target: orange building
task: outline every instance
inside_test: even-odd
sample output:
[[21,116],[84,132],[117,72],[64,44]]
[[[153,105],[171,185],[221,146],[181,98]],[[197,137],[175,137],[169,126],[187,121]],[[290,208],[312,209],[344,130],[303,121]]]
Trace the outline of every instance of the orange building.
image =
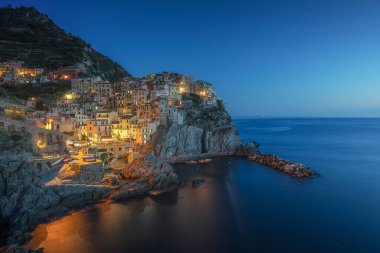
[[155,107],[153,106],[149,103],[143,103],[145,104],[141,104],[137,105],[136,114],[139,119],[149,120],[150,119],[154,118],[155,114]]
[[17,69],[17,76],[30,76],[35,77],[40,75],[45,71],[42,69],[30,69],[24,68],[21,68]]

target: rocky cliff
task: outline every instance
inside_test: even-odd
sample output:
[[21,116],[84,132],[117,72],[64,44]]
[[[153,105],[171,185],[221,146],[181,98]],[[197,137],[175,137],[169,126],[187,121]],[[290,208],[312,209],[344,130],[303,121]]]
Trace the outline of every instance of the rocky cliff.
[[149,193],[159,194],[171,190],[180,186],[180,181],[172,166],[158,158],[147,158],[141,157],[126,166],[119,172],[122,178],[130,180],[134,180],[134,183],[126,184],[121,183],[119,188],[113,192],[110,198],[116,200]]
[[225,109],[222,100],[218,99],[216,104],[211,106],[204,103],[200,97],[194,94],[183,96],[181,111],[185,113],[184,124],[180,124],[169,122],[165,125],[160,127],[153,141],[153,155],[169,160],[182,160],[215,155],[230,154],[235,153],[241,145],[240,137],[238,132],[232,121],[231,117]]
[[[90,203],[103,197],[112,189],[106,186],[88,186],[84,185],[66,186],[55,185],[57,186],[44,187],[40,184],[42,175],[49,169],[46,165],[34,161],[36,148],[35,149],[28,133],[11,138],[4,142],[1,142],[0,153],[0,224],[1,230],[0,241],[0,245],[15,243],[21,243],[27,241],[26,232],[33,228],[40,223],[52,217],[56,217],[74,208],[78,208]],[[1,133],[2,140],[9,137]]]

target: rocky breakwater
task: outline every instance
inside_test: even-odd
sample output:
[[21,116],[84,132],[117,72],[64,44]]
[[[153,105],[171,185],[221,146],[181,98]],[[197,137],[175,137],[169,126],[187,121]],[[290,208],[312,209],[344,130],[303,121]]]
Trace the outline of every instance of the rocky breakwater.
[[181,108],[179,109],[184,115],[184,119],[183,124],[179,124],[178,122],[168,119],[166,123],[160,126],[151,144],[150,150],[154,156],[162,158],[169,162],[178,161],[182,161],[220,155],[231,155],[235,153],[237,149],[241,146],[241,142],[239,134],[230,116],[224,107],[222,100],[218,98],[215,104],[211,105],[205,103],[202,98],[194,94],[187,94],[183,96]]
[[319,175],[313,171],[308,167],[302,164],[283,159],[277,156],[271,154],[267,154],[257,151],[258,144],[254,142],[249,142],[241,148],[238,152],[238,154],[243,155],[249,160],[281,171],[292,176],[297,177],[313,177]]
[[269,154],[265,154],[260,152],[256,152],[256,153],[247,156],[247,159],[278,170],[296,177],[313,177],[317,175],[316,173],[312,171],[309,167],[304,166],[303,164],[299,163],[292,162],[288,160],[282,159],[276,156]]

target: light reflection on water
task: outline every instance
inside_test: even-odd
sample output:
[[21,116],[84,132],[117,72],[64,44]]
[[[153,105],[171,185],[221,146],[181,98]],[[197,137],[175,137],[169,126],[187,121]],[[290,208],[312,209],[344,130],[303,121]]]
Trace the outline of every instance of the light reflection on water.
[[[231,230],[237,234],[234,214],[232,208],[226,182],[228,177],[228,168],[220,170],[230,158],[222,158],[222,162],[203,166],[197,166],[179,165],[182,178],[187,178],[186,186],[179,191],[174,191],[159,197],[150,198],[150,197],[128,200],[122,203],[100,204],[90,211],[76,212],[51,223],[40,225],[33,233],[33,238],[27,245],[32,248],[44,247],[47,252],[71,252],[75,250],[79,252],[105,252],[112,247],[112,252],[137,251],[157,251],[158,244],[166,246],[162,252],[176,252],[180,251],[185,252],[190,249],[202,252],[206,249],[212,252],[217,249],[220,253],[225,249],[235,248],[229,235]],[[205,185],[195,189],[191,187],[191,179],[200,175],[207,180]]]

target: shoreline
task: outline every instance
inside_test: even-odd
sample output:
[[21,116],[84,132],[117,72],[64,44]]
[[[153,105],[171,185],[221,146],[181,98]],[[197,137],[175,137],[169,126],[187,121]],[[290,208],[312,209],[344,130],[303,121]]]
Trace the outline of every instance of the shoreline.
[[237,156],[239,155],[235,153],[237,152],[221,152],[219,153],[210,153],[197,155],[185,156],[180,156],[169,158],[164,158],[163,160],[168,163],[171,164],[185,163],[185,162],[194,160],[198,160],[202,159],[218,157],[229,156]]
[[[154,171],[158,165],[161,170],[164,166],[165,173],[173,173],[173,171],[166,172],[167,167],[166,162],[171,167],[171,165],[204,159],[227,156],[237,156],[280,171],[292,176],[296,176],[272,164],[261,162],[253,156],[262,157],[263,155],[274,159],[271,161],[285,161],[295,165],[299,163],[293,163],[287,160],[281,159],[276,156],[261,153],[255,150],[254,151],[244,148],[244,153],[240,149],[236,152],[209,153],[205,154],[189,156],[174,157],[167,159],[160,159],[158,158],[144,160],[136,165],[131,165],[125,169],[129,172],[123,172],[124,178],[128,178],[127,173],[137,170],[143,169],[143,172],[138,175],[129,174],[129,179],[136,179],[132,183],[112,186],[108,185],[94,185],[90,187],[83,185],[60,185],[52,187],[62,188],[69,191],[75,188],[87,189],[92,189],[91,195],[91,199],[87,199],[83,204],[76,202],[71,206],[56,206],[54,212],[51,216],[48,215],[39,221],[35,221],[35,224],[27,228],[24,234],[21,238],[16,239],[15,244],[7,245],[0,249],[0,252],[6,252],[13,247],[18,247],[22,250],[29,249],[26,245],[30,240],[31,233],[38,225],[48,223],[72,213],[94,208],[99,204],[110,202],[111,203],[140,196],[147,196],[154,197],[167,192],[180,189],[183,185],[180,180],[175,178],[173,182],[165,184],[159,189],[156,189],[154,185],[158,182],[158,174]],[[310,170],[312,172],[301,177],[313,177],[319,175]],[[102,188],[105,191],[97,195],[93,193]],[[37,249],[29,252],[44,252]],[[89,192],[83,189],[83,193],[89,193]],[[16,243],[20,240],[20,245]],[[157,159],[156,163],[152,160]],[[156,164],[152,167],[151,163]],[[12,238],[12,235],[7,236]]]

